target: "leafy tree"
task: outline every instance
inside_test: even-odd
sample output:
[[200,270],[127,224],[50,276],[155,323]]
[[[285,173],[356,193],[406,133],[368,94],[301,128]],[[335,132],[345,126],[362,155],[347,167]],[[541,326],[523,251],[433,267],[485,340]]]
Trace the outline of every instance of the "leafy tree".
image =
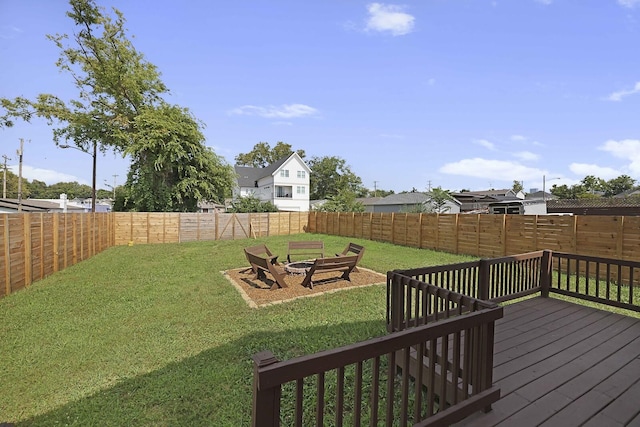
[[189,114],[188,110],[164,103],[153,110],[147,109],[135,118],[134,126],[137,130],[133,135],[133,142],[127,150],[133,159],[125,186],[127,190],[124,205],[124,210],[147,211],[176,211],[191,212],[196,211],[198,201],[203,200],[221,202],[225,196],[230,194],[234,177],[233,168],[203,144],[204,138],[201,132],[199,123]]
[[556,185],[554,184],[549,192],[560,199],[574,199],[579,198],[580,195],[585,194],[584,189],[581,185],[573,185],[570,187],[565,184],[561,185]]
[[336,156],[327,156],[323,157],[313,157],[308,163],[311,170],[310,179],[310,196],[311,200],[327,199],[338,195],[342,191],[348,190],[358,197],[364,196],[368,193],[367,189],[363,187],[361,178],[354,174],[344,159]]
[[[18,199],[18,185],[19,179],[17,175],[7,169],[6,176],[6,182],[7,198]],[[22,177],[22,198],[24,199],[29,198],[31,194],[30,185],[28,180]]]
[[596,177],[592,175],[589,175],[584,177],[581,182],[581,185],[584,191],[584,192],[594,194],[597,192],[601,192],[605,190],[606,183],[603,179]]
[[433,207],[429,206],[428,202],[424,202],[426,203],[421,203],[413,205],[404,206],[400,211],[402,213],[430,213],[432,212],[432,208]]
[[232,203],[232,207],[227,211],[235,213],[242,213],[265,212],[277,212],[278,210],[276,206],[270,201],[262,201],[252,194],[247,196],[236,198]]
[[47,198],[44,195],[46,191],[47,187],[47,185],[45,182],[34,179],[30,184],[29,186],[31,191],[30,192],[30,197],[33,198],[37,199],[42,198]]
[[440,187],[436,187],[431,190],[430,195],[430,204],[434,213],[444,213],[449,212],[451,208],[446,203],[454,200],[449,191],[444,190]]
[[80,95],[68,103],[51,94],[41,94],[34,101],[19,97],[13,100],[1,99],[2,105],[7,112],[3,118],[19,117],[28,121],[34,116],[43,117],[51,124],[56,124],[53,135],[56,144],[70,140],[83,151],[91,151],[95,142],[101,151],[112,150],[131,156],[132,164],[128,174],[127,189],[122,195],[121,204],[123,209],[162,211],[166,210],[187,211],[194,210],[198,200],[207,200],[229,193],[234,181],[231,168],[204,145],[200,125],[186,109],[168,105],[161,96],[168,92],[155,65],[146,61],[127,38],[122,13],[115,9],[113,19],[91,0],[70,0],[71,11],[67,13],[79,29],[73,36],[74,46],[67,45],[68,35],[47,36],[61,49],[57,67],[71,75]]
[[516,193],[516,194],[521,191],[523,191],[524,188],[521,181],[514,180],[513,183],[512,187],[512,191]]
[[109,199],[113,198],[113,192],[109,190],[103,189],[97,189],[96,194],[96,198],[99,199]]
[[607,181],[604,187],[605,191],[604,196],[607,197],[611,197],[629,190],[633,189],[637,181],[627,175],[622,175],[618,177]]
[[[260,142],[254,146],[252,150],[248,153],[240,153],[235,158],[236,165],[241,166],[247,166],[261,168],[268,166],[278,160],[289,156],[294,153],[290,144],[279,141],[272,149],[268,142]],[[306,154],[304,150],[297,150],[296,152],[303,160]]]
[[342,189],[335,195],[329,196],[327,201],[323,204],[315,209],[316,211],[329,212],[364,212],[364,205],[360,202],[356,201],[356,194],[348,189]]

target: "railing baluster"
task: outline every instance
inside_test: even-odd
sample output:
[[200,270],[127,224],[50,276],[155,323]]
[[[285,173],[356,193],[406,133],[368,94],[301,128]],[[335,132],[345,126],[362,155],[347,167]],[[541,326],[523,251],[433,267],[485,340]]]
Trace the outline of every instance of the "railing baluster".
[[628,304],[633,305],[634,285],[634,269],[633,267],[629,267],[629,299]]
[[345,371],[345,367],[343,366],[337,369],[337,373],[336,396],[336,426],[343,426],[344,406],[344,391]]
[[405,347],[403,354],[403,367],[401,381],[401,401],[400,412],[400,425],[403,427],[407,426],[409,399],[410,382],[409,377],[410,367],[411,361],[411,357],[410,353],[411,347]]
[[324,425],[324,421],[325,383],[325,373],[323,372],[317,374],[316,411],[316,426],[321,427]]
[[453,360],[452,369],[453,395],[451,401],[455,406],[459,401],[459,393],[458,393],[460,381],[459,382],[460,370],[461,346],[461,332],[457,330],[454,334],[453,345]]
[[415,400],[414,403],[414,422],[421,420],[422,403],[423,393],[423,381],[424,365],[423,361],[424,357],[424,346],[422,342],[421,344],[417,346],[416,353],[416,359],[417,363],[414,387]]
[[387,426],[392,426],[394,419],[394,404],[395,382],[395,373],[396,367],[395,352],[393,352],[388,355],[388,365],[386,399],[386,419],[385,421]]
[[380,399],[379,393],[380,371],[380,357],[375,357],[372,362],[372,380],[371,403],[370,427],[374,427],[377,426],[378,422],[379,398]]
[[361,425],[362,405],[362,397],[363,375],[363,361],[356,362],[355,371],[355,383],[354,406],[354,426],[358,427]]
[[303,427],[303,411],[304,389],[304,378],[301,378],[296,381],[296,398],[295,419],[295,423],[296,427]]
[[[447,377],[448,369],[447,367],[449,358],[448,351],[449,337],[450,336],[446,335],[441,338],[441,357],[440,370],[441,384],[439,398],[439,411],[445,410],[447,406],[447,392],[448,382]],[[456,376],[452,374],[452,380]]]
[[618,265],[618,269],[617,280],[616,279],[617,285],[617,301],[620,302],[622,301],[622,294],[621,290],[622,278],[622,265]]

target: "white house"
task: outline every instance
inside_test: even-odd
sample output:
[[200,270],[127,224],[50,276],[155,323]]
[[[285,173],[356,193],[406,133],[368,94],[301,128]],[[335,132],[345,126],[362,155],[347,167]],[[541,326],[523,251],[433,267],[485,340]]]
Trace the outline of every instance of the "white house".
[[252,195],[264,202],[270,201],[281,211],[309,211],[310,169],[297,153],[293,153],[289,157],[281,159],[264,168],[259,168],[240,166],[235,166],[235,170],[238,176],[238,184],[233,193],[234,198]]

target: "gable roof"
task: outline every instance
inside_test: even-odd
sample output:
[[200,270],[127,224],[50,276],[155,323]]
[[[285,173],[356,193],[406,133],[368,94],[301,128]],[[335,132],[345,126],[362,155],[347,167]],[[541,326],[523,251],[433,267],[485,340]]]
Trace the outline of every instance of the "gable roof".
[[259,168],[244,166],[233,166],[238,176],[238,185],[241,187],[254,187],[256,182],[265,177],[273,175],[285,163],[294,156],[298,158],[306,168],[306,163],[300,158],[298,154],[294,152],[290,156],[282,158],[263,168]]

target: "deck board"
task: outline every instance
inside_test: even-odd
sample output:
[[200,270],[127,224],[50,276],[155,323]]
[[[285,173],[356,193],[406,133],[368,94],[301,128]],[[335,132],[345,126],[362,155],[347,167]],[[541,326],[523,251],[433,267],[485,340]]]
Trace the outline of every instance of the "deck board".
[[494,385],[501,388],[501,398],[489,413],[478,413],[455,425],[460,426],[590,426],[640,426],[640,319],[570,303],[559,299],[538,297],[505,306],[504,317],[496,323],[494,358]]

